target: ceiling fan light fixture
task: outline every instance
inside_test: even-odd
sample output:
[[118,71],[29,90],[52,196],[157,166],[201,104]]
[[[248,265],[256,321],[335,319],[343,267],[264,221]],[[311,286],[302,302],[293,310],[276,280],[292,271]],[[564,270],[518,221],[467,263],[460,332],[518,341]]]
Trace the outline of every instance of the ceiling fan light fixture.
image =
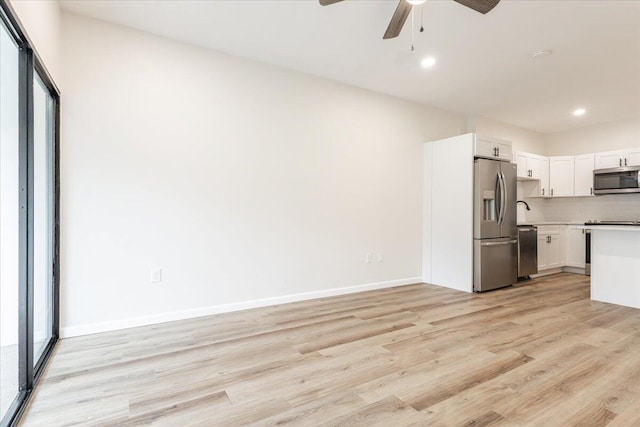
[[417,6],[422,4],[426,2],[426,0],[407,0],[408,3],[414,6]]
[[430,56],[422,59],[420,65],[424,68],[431,68],[436,64],[436,60],[434,57]]

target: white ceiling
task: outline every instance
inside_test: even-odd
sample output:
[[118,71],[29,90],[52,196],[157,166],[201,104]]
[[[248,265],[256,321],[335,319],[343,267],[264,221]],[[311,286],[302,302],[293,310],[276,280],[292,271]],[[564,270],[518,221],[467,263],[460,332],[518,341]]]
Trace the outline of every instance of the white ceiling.
[[[428,0],[424,6],[424,33],[416,33],[415,52],[410,53],[411,23],[409,19],[398,39],[382,40],[382,36],[395,9],[397,1],[348,0],[324,8],[315,0],[156,1],[148,0],[71,0],[62,2],[63,9],[212,49],[304,72],[466,114],[484,116],[541,132],[550,133],[640,115],[640,1],[579,0],[503,0],[490,14],[482,15],[450,0]],[[420,69],[419,62],[425,55],[434,55],[438,62],[432,70]],[[533,60],[532,53],[545,48],[553,49],[552,55]],[[582,118],[574,118],[570,112],[582,105],[589,111]]]

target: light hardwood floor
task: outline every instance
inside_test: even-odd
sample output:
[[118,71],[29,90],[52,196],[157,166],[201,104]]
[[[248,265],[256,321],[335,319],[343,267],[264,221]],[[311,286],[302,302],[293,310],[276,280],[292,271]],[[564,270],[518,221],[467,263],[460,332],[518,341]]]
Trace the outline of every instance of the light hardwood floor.
[[77,338],[61,341],[23,420],[24,426],[99,425],[227,426],[244,425],[280,425],[483,426],[487,425],[594,426],[640,426],[640,310],[590,301],[588,277],[564,273],[486,294],[469,294],[423,284],[302,302]]

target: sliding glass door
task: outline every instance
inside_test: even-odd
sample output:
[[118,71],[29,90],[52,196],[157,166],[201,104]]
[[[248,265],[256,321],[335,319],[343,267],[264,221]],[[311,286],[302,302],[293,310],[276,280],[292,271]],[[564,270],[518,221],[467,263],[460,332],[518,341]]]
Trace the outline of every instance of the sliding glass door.
[[33,167],[33,236],[34,240],[33,251],[33,323],[34,327],[33,334],[34,365],[40,360],[52,336],[53,311],[52,307],[53,293],[53,280],[54,188],[54,146],[53,99],[40,77],[36,74],[34,78],[33,88],[34,134]]
[[0,420],[8,413],[19,392],[19,364],[18,347],[19,325],[19,198],[19,49],[5,27],[0,24]]
[[0,427],[16,425],[58,337],[58,234],[58,128],[59,98],[58,91],[35,53],[6,0],[0,0],[0,296]]

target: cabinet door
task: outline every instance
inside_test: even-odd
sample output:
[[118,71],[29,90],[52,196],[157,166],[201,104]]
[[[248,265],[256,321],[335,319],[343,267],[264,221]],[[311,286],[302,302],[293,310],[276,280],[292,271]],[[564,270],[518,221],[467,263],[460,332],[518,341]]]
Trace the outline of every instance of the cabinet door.
[[540,189],[540,197],[549,197],[550,193],[549,184],[549,158],[543,157],[541,160],[541,166]]
[[586,154],[586,155],[575,156],[575,189],[574,196],[589,196],[593,195],[593,181],[594,159],[594,154]]
[[547,254],[546,252],[547,260],[546,258],[548,268],[556,268],[562,266],[563,262],[562,249],[560,235],[551,235],[550,241],[547,245]]
[[635,149],[627,150],[625,158],[626,162],[627,163],[622,165],[631,166],[640,166],[640,147],[639,149]]
[[550,196],[554,197],[573,196],[574,190],[574,156],[561,156],[559,157],[551,157],[549,160],[549,166]]
[[516,155],[517,173],[517,177],[522,178],[527,178],[528,176],[528,155],[525,153],[517,153]]
[[534,155],[529,155],[527,163],[528,168],[531,172],[531,178],[536,179],[541,179],[542,173],[542,157]]
[[567,234],[568,235],[567,242],[567,264],[572,267],[583,268],[585,267],[585,251],[586,247],[584,230],[577,229],[573,229],[570,227]]
[[481,139],[477,137],[475,139],[475,147],[474,155],[476,156],[488,158],[496,158],[494,148],[494,144],[490,141]]
[[548,265],[547,255],[548,251],[547,249],[548,241],[548,235],[542,235],[538,234],[537,250],[538,266],[538,270],[543,270],[549,268]]
[[511,161],[513,157],[512,146],[513,145],[509,142],[495,141],[493,146],[498,149],[498,157],[501,159]]
[[595,169],[601,169],[612,168],[621,166],[624,162],[625,153],[622,151],[611,151],[607,152],[601,152],[595,154]]

